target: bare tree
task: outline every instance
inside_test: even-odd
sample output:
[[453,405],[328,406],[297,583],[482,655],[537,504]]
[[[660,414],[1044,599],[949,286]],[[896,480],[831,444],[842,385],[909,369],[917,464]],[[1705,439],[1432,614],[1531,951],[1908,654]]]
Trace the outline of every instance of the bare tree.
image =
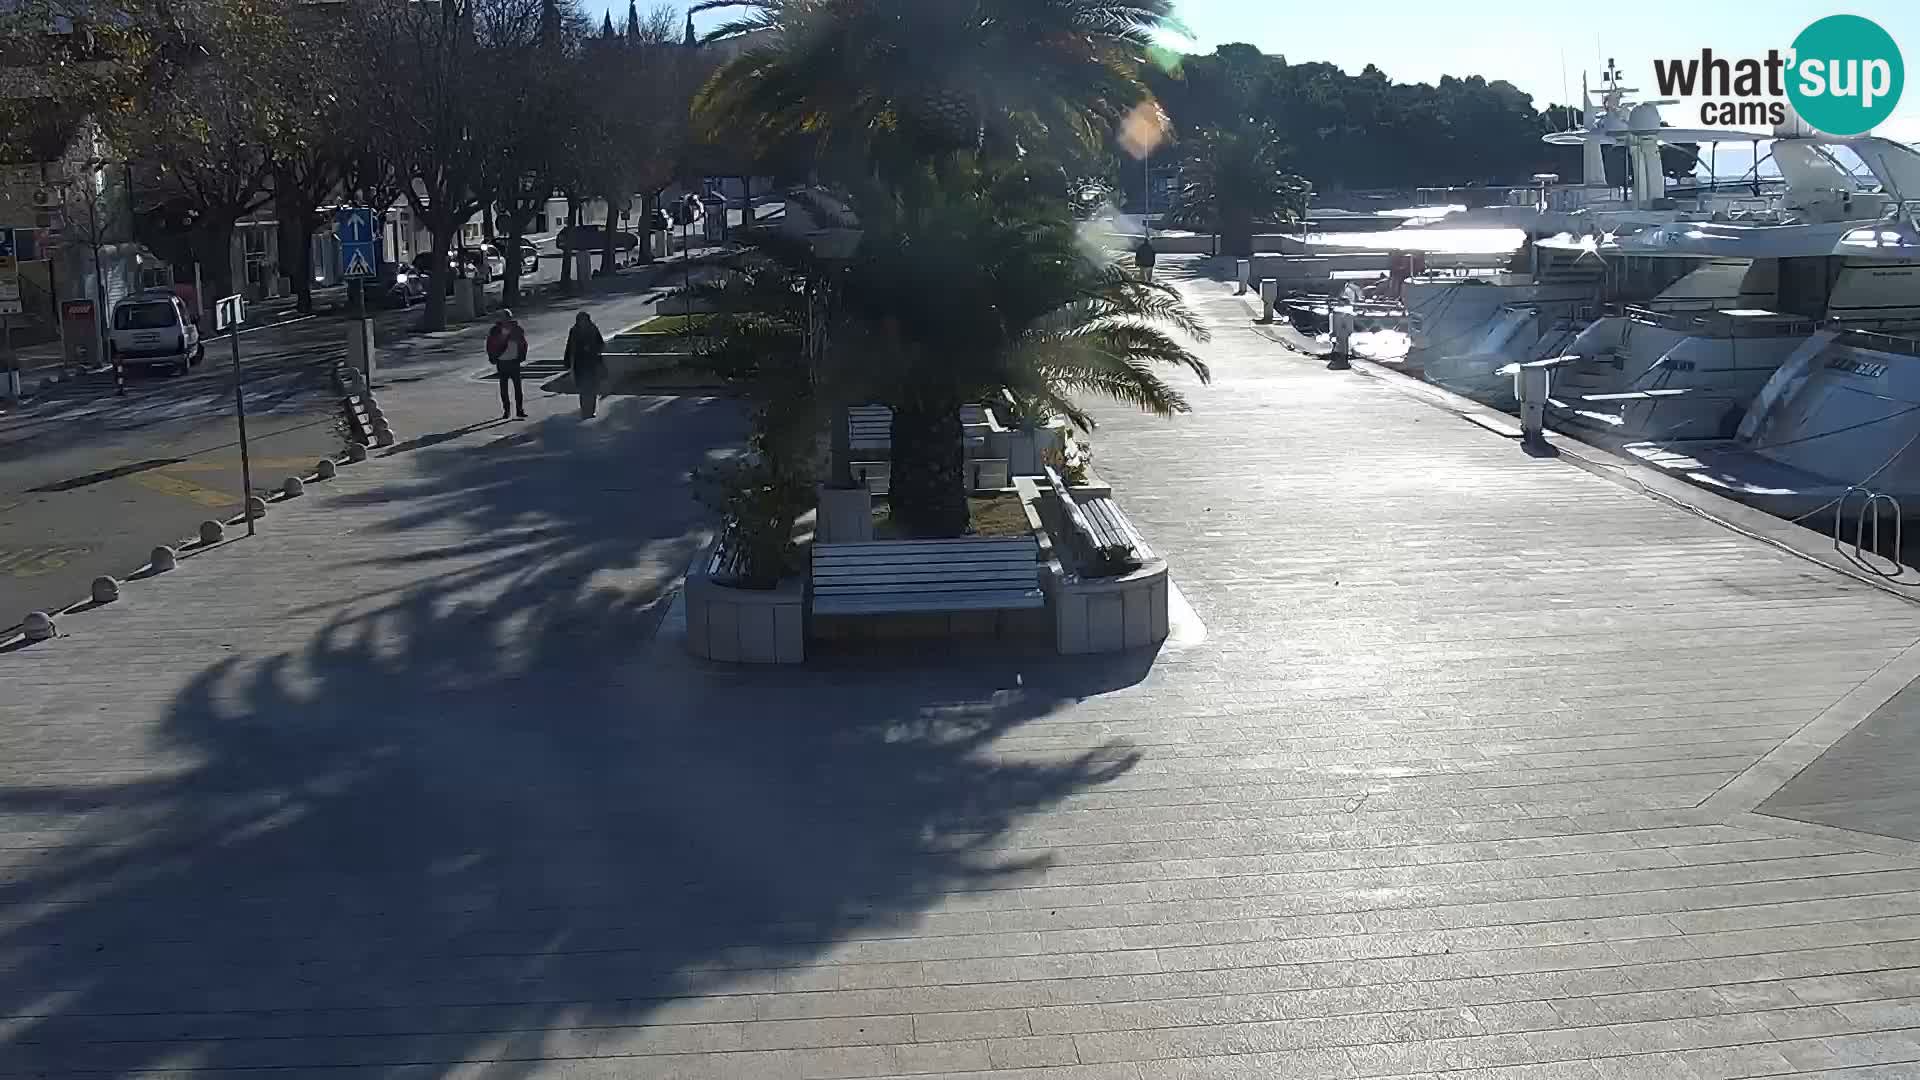
[[590,25],[576,3],[544,0],[538,22],[530,36],[519,24],[498,24],[484,42],[488,65],[497,75],[487,83],[485,106],[499,138],[483,163],[482,183],[495,225],[506,236],[507,252],[503,302],[510,307],[518,302],[521,271],[520,242],[535,216],[565,180],[572,144],[565,133],[581,109],[580,82],[577,76],[580,45]]

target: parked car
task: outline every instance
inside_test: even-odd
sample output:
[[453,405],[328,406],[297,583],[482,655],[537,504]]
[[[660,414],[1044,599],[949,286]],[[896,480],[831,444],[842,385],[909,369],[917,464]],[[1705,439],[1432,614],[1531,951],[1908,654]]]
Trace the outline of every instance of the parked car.
[[204,359],[204,347],[199,330],[185,304],[171,289],[151,289],[121,301],[114,309],[107,343],[110,358],[124,367],[164,367],[183,375]]
[[490,243],[483,243],[478,249],[467,249],[476,252],[485,269],[485,276],[477,275],[483,283],[504,277],[506,270],[506,260],[498,247]]
[[391,263],[381,263],[377,280],[369,286],[369,299],[376,303],[386,306],[406,308],[418,300],[425,300],[430,279],[425,272],[413,266],[401,266]]
[[540,253],[538,245],[533,241],[525,238],[510,242],[518,251],[520,262],[521,275],[530,275],[538,272]]
[[[603,225],[575,225],[564,227],[556,237],[556,246],[562,251],[587,250],[598,251],[607,248],[607,234]],[[612,242],[616,251],[628,251],[639,247],[639,237],[634,233],[616,229],[612,234]]]
[[[456,266],[463,268],[463,275],[485,285],[504,272],[504,261],[495,250],[490,259],[482,249],[462,248],[452,253]],[[412,264],[415,270],[423,274],[430,275],[437,264],[437,255],[432,252],[422,252],[414,257]],[[450,279],[447,294],[451,295],[452,285]]]

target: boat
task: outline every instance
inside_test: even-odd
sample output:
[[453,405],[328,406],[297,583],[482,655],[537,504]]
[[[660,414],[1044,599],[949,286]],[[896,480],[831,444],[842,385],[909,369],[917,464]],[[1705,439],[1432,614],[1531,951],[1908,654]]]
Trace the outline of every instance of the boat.
[[[1608,234],[1543,238],[1534,244],[1536,271],[1503,299],[1500,291],[1461,289],[1438,295],[1466,308],[1456,327],[1492,307],[1481,325],[1470,325],[1452,341],[1427,334],[1423,369],[1430,380],[1502,407],[1512,407],[1512,382],[1500,372],[1509,365],[1559,356],[1567,362],[1555,375],[1562,425],[1593,427],[1624,438],[1725,438],[1760,385],[1809,333],[1808,324],[1832,320],[1863,329],[1897,329],[1920,316],[1912,293],[1915,270],[1895,251],[1860,246],[1847,239],[1862,227],[1902,213],[1901,191],[1920,191],[1920,156],[1907,146],[1871,136],[1838,139],[1801,132],[1778,133],[1771,148],[1787,187],[1764,206],[1717,214],[1707,219],[1622,227]],[[1410,320],[1420,300],[1409,287]],[[1859,162],[1872,179],[1857,177],[1851,162]]]
[[[1670,224],[1614,238],[1600,246],[1603,259],[1747,260],[1735,301],[1703,311],[1660,310],[1638,305],[1609,310],[1578,332],[1556,355],[1549,414],[1560,428],[1587,428],[1614,439],[1669,441],[1731,438],[1758,392],[1815,332],[1823,328],[1905,334],[1920,326],[1920,258],[1898,239],[1912,209],[1900,193],[1920,190],[1920,154],[1898,143],[1869,136],[1843,140],[1812,136],[1778,141],[1773,149],[1790,189],[1776,213],[1764,219]],[[1873,172],[1874,184],[1861,188],[1833,152],[1843,144]]]

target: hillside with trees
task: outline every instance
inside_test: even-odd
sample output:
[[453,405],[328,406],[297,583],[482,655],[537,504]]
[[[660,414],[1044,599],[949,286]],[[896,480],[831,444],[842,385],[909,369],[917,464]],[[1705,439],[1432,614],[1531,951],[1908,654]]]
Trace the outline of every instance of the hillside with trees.
[[[1503,80],[1443,77],[1438,85],[1397,83],[1371,65],[1354,76],[1329,63],[1294,63],[1244,44],[1230,44],[1209,55],[1184,56],[1151,74],[1153,89],[1173,123],[1177,140],[1190,141],[1204,132],[1259,125],[1273,134],[1283,168],[1310,181],[1317,192],[1478,184],[1525,184],[1534,173],[1552,171],[1571,179],[1579,174],[1578,150],[1544,145],[1541,136],[1569,125],[1566,109],[1535,110],[1531,97]],[[1120,181],[1134,195],[1141,180],[1122,169]],[[1162,152],[1167,165],[1185,155],[1177,145]]]

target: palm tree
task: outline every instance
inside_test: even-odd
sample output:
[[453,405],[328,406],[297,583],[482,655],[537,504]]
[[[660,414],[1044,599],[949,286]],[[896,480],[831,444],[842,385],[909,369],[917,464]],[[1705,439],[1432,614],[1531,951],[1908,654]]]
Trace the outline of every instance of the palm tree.
[[1100,147],[1117,119],[1146,95],[1138,76],[1157,28],[1170,19],[1171,0],[708,0],[692,9],[749,8],[749,13],[716,33],[719,37],[774,31],[716,72],[694,105],[711,139],[747,139],[763,149],[809,138],[818,148],[824,171],[842,181],[876,174],[886,179],[914,172],[926,161],[985,155],[1004,160],[1048,146]]
[[893,516],[912,535],[933,537],[961,535],[968,528],[960,407],[1009,390],[1028,412],[1062,414],[1087,429],[1094,423],[1076,399],[1089,394],[1115,399],[1164,417],[1189,410],[1185,398],[1156,370],[1164,366],[1187,369],[1205,382],[1209,370],[1175,335],[1204,340],[1207,334],[1171,289],[1147,283],[1085,253],[1063,202],[1045,188],[1022,197],[1025,181],[1002,174],[962,186],[928,189],[917,202],[896,201],[861,212],[867,234],[843,284],[843,325],[835,331],[834,347],[861,358],[862,364],[838,363],[834,369],[859,380],[866,397],[893,407],[891,497]]
[[1291,221],[1304,214],[1309,185],[1304,179],[1285,171],[1277,135],[1263,123],[1248,121],[1237,125],[1203,131],[1189,146],[1182,167],[1182,187],[1168,216],[1173,223],[1217,233],[1221,238],[1221,253],[1230,256],[1250,256],[1255,225]]

